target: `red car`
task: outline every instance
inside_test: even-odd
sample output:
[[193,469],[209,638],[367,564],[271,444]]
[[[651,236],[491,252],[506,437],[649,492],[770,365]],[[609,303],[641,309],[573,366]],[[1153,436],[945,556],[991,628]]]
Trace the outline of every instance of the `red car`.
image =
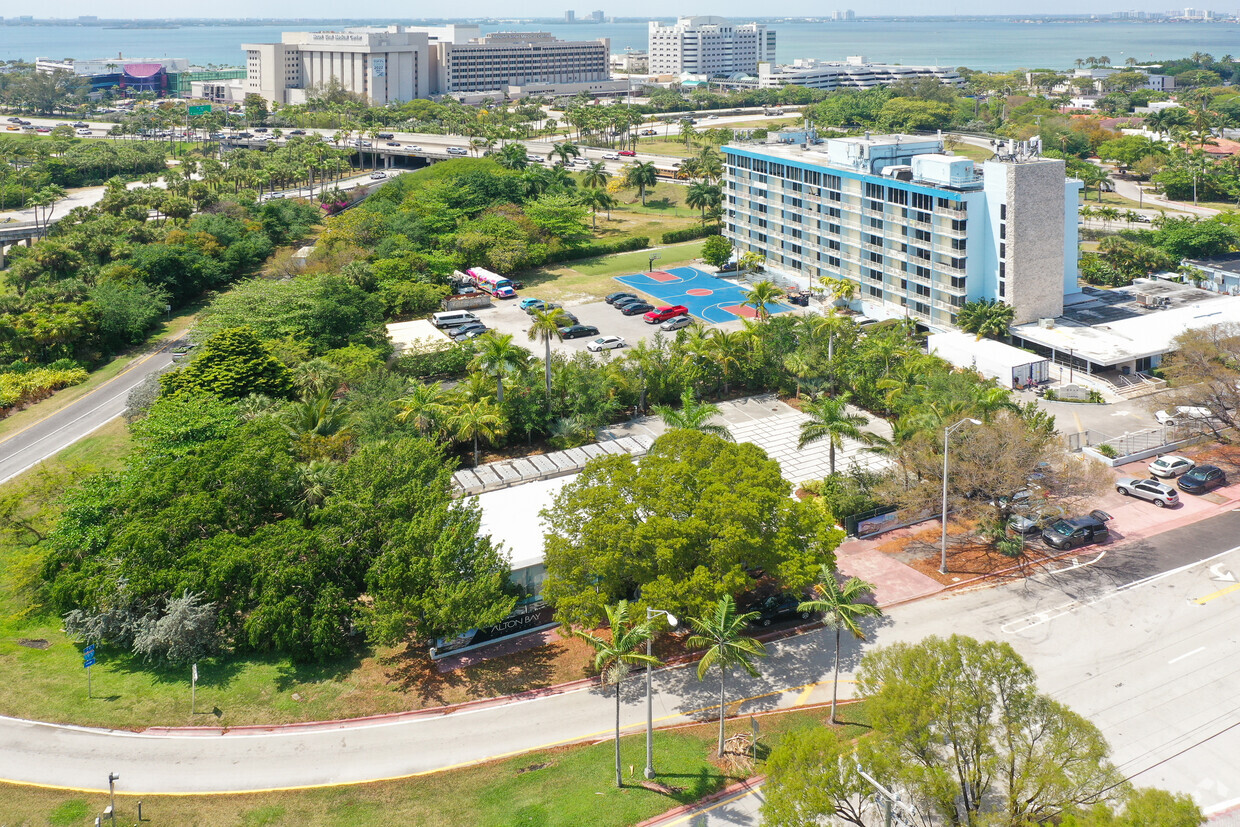
[[646,313],[643,318],[647,324],[657,324],[678,316],[689,314],[686,306],[675,305],[677,306],[667,306],[661,307]]
[[631,150],[620,150],[617,154],[621,156],[632,157],[636,157],[636,152]]

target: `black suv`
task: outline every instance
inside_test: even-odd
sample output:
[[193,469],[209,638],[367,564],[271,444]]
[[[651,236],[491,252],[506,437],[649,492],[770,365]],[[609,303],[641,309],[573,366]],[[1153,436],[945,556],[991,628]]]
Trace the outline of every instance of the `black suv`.
[[1089,515],[1056,520],[1043,530],[1041,536],[1044,543],[1057,550],[1066,550],[1094,543],[1104,542],[1110,538],[1107,523],[1112,517],[1105,512],[1094,510]]
[[1180,477],[1177,482],[1179,489],[1185,493],[1198,494],[1205,493],[1215,488],[1225,485],[1227,481],[1225,473],[1219,467],[1207,464],[1195,466]]
[[808,620],[811,616],[811,612],[797,610],[803,599],[795,595],[787,594],[777,594],[766,598],[748,608],[748,612],[756,612],[757,616],[749,621],[751,625],[767,627],[773,623],[795,618],[802,620]]

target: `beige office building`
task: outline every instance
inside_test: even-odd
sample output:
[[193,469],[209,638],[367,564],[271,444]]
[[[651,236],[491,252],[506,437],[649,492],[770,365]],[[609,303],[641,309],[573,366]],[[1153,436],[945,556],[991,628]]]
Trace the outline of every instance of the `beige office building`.
[[258,94],[270,101],[283,104],[303,103],[311,89],[324,86],[334,77],[346,90],[361,95],[372,105],[406,101],[429,96],[433,82],[428,37],[425,32],[405,30],[402,26],[382,30],[361,30],[338,32],[285,32],[281,44],[242,44],[247,56],[246,92]]
[[545,32],[500,32],[466,43],[440,42],[437,47],[438,94],[453,94],[490,91],[507,92],[509,87],[546,89],[553,92],[561,85],[570,86],[575,90],[589,89],[596,83],[598,91],[611,91],[609,40],[605,38],[592,41],[561,41]]

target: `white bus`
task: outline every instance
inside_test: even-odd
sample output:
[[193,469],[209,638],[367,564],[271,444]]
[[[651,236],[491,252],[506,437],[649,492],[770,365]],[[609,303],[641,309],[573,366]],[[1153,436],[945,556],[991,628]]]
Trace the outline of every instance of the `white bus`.
[[481,267],[467,270],[466,272],[480,289],[496,298],[514,298],[517,294],[510,280]]

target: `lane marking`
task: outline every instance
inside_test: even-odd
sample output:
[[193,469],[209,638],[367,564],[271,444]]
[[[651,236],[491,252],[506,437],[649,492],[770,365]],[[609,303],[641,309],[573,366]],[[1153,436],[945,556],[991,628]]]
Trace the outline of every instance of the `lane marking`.
[[[1016,634],[1065,616],[1080,608],[1090,607],[1122,595],[1127,591],[1173,576],[1203,565],[1207,566],[1211,561],[1240,551],[1239,545],[1201,560],[1124,584],[1111,591],[1086,600],[1073,600],[1045,610],[1032,613],[1010,621],[1001,625],[999,629],[1008,634]],[[1240,588],[1240,582],[1236,585],[1199,599],[1195,602],[1201,603]],[[1102,559],[1104,552],[1093,560],[1067,569],[1080,568],[1097,563]]]
[[693,810],[678,817],[671,821],[661,823],[660,827],[671,827],[691,821],[704,814],[752,795],[760,794],[762,784],[759,784],[750,789],[742,791],[704,808]]
[[799,695],[792,705],[795,707],[801,707],[807,702],[812,692],[816,688],[817,684],[812,684],[805,688]]
[[1205,645],[1176,657],[1168,661],[1169,665],[1188,658],[1205,650]]
[[1215,599],[1240,590],[1240,582],[1233,585],[1196,599],[1192,601],[1198,605],[1202,605]]

